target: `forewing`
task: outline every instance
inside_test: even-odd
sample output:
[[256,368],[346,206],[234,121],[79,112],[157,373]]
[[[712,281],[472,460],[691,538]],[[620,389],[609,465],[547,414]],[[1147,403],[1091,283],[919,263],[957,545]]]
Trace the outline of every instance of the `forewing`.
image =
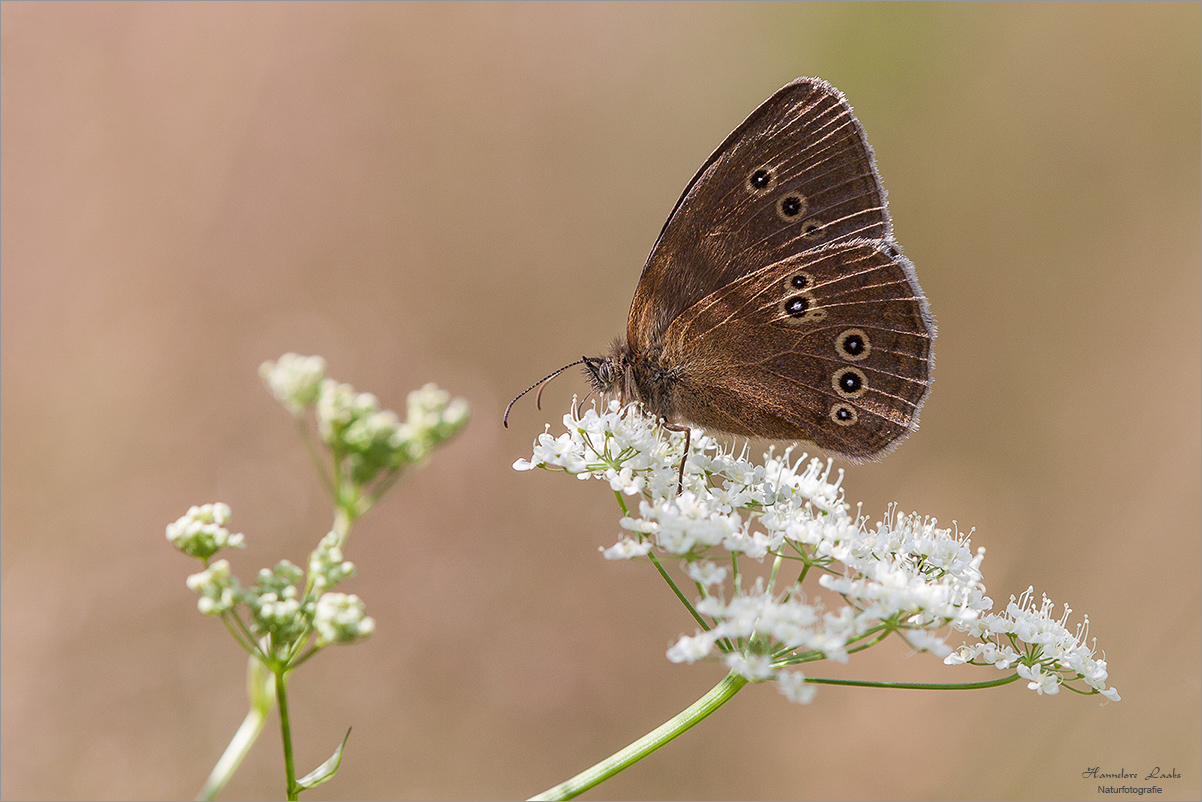
[[890,239],[891,226],[874,157],[850,106],[839,91],[820,79],[802,78],[788,84],[757,108],[712,154],[683,192],[652,250],[639,281],[628,322],[628,341],[637,353],[646,353],[659,343],[669,324],[681,313],[716,290],[763,267],[811,249],[856,238]]

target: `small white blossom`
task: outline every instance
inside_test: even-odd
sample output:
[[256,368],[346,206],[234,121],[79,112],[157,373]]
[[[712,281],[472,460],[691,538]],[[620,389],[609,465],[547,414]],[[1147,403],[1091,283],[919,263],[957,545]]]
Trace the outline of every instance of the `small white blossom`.
[[804,675],[800,670],[778,671],[777,679],[781,693],[791,701],[802,704],[808,704],[814,697],[818,687],[811,683],[807,683]]
[[391,409],[367,413],[352,420],[343,433],[343,442],[356,451],[366,451],[380,444],[390,444],[400,436],[400,423],[395,413]]
[[301,603],[296,597],[295,588],[288,588],[294,592],[281,599],[276,593],[267,593],[260,596],[258,617],[267,629],[272,629],[291,622],[301,610]]
[[337,532],[331,531],[320,541],[318,546],[310,556],[309,565],[309,574],[312,578],[315,591],[320,593],[333,587],[344,579],[354,575],[355,567],[353,563],[343,559],[342,551],[339,545],[341,540]]
[[687,490],[676,498],[662,498],[655,502],[645,501],[640,502],[640,518],[623,519],[622,526],[635,532],[652,536],[658,547],[671,554],[687,554],[698,548],[706,548],[727,542],[742,544],[746,539],[741,518],[737,513],[724,513],[705,504],[702,496]]
[[469,406],[463,398],[452,398],[448,392],[439,388],[434,383],[428,383],[421,388],[409,393],[407,400],[407,418],[399,428],[394,443],[397,448],[403,448],[411,461],[418,462],[428,456],[433,449],[453,436],[467,424],[469,416]]
[[612,546],[601,550],[605,558],[611,560],[626,560],[645,556],[651,551],[653,544],[649,541],[640,542],[629,538],[623,538]]
[[365,615],[365,605],[355,594],[325,593],[317,600],[313,621],[313,625],[318,634],[318,646],[330,643],[345,643],[370,635],[374,630],[374,620]]
[[514,467],[519,470],[526,470],[541,467],[549,470],[559,468],[570,474],[578,474],[588,472],[588,463],[580,454],[580,442],[570,433],[566,433],[556,438],[545,432],[538,437],[535,444],[531,461],[518,460]]
[[202,560],[207,560],[220,549],[225,547],[242,548],[246,545],[242,533],[232,534],[224,527],[232,515],[229,506],[223,503],[217,503],[191,507],[185,515],[166,527],[166,538],[180,551]]
[[679,663],[683,662],[691,663],[710,655],[713,649],[713,638],[706,634],[699,634],[695,636],[681,636],[675,645],[669,648],[667,656],[671,662]]
[[621,492],[627,495],[634,495],[640,493],[645,485],[645,480],[643,476],[634,474],[633,469],[629,466],[625,466],[620,471],[610,468],[606,470],[605,478],[609,480],[611,488],[616,492]]
[[394,411],[380,409],[378,399],[373,394],[356,392],[352,386],[326,378],[322,381],[316,404],[316,412],[319,435],[342,463],[342,471],[355,485],[366,485],[379,476],[394,476],[398,470],[422,461],[439,445],[451,438],[468,422],[468,407],[463,399],[452,399],[448,393],[431,383],[409,394],[406,418],[402,422]]
[[1032,690],[1036,690],[1039,695],[1047,694],[1053,695],[1059,692],[1060,678],[1053,674],[1044,674],[1041,665],[1037,663],[1030,665],[1020,663],[1016,668],[1018,674],[1025,679],[1030,680],[1027,687]]
[[229,562],[225,560],[218,560],[203,571],[188,577],[185,582],[188,588],[201,594],[198,604],[199,611],[205,615],[220,615],[233,609],[240,599],[236,579],[232,577]]
[[369,393],[356,393],[351,385],[326,378],[321,383],[316,408],[319,433],[326,444],[333,448],[339,448],[345,445],[344,439],[346,430],[359,419],[378,412],[378,402],[375,396]]
[[319,356],[301,356],[294,353],[286,353],[276,362],[266,361],[260,365],[259,372],[271,391],[274,397],[294,414],[299,414],[304,408],[316,403],[325,374],[325,361]]
[[708,587],[722,584],[725,580],[729,570],[723,566],[719,566],[707,560],[689,562],[686,566],[686,572],[691,579],[703,586]]
[[733,651],[726,654],[723,659],[728,669],[752,681],[760,681],[775,677],[775,673],[771,659],[768,655],[750,653],[741,651]]
[[914,648],[920,651],[928,651],[938,657],[945,657],[950,655],[952,651],[944,639],[933,633],[926,630],[912,630],[907,633],[906,638]]

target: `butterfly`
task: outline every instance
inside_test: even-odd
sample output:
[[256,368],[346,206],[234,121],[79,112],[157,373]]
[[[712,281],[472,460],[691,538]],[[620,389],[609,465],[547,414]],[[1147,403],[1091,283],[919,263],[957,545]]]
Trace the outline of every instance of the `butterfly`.
[[863,129],[841,91],[819,78],[799,78],[780,89],[750,114],[707,159],[682,193],[651,251],[636,288],[624,338],[617,339],[606,356],[579,359],[593,388],[608,396],[635,402],[674,430],[688,432],[688,424],[735,435],[785,441],[806,441],[855,462],[880,458],[917,427],[920,410],[930,390],[936,327],[913,267],[894,238],[882,183]]

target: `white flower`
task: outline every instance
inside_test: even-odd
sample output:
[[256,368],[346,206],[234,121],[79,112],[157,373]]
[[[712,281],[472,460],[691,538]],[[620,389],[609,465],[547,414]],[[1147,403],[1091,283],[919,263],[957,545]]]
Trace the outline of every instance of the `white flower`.
[[624,537],[612,546],[601,550],[605,558],[611,560],[624,560],[646,556],[650,551],[653,545],[649,540],[641,542]]
[[668,659],[672,662],[679,663],[684,662],[691,663],[708,656],[713,651],[713,638],[707,634],[699,634],[694,636],[681,636],[677,642],[667,652]]
[[702,586],[708,587],[722,584],[725,580],[729,570],[725,567],[719,566],[709,560],[687,562],[685,570],[689,577]]
[[906,638],[915,649],[921,651],[928,651],[939,657],[945,657],[950,655],[952,651],[944,639],[933,633],[926,630],[913,630],[906,633]]
[[1066,604],[1059,619],[1053,618],[1054,606],[1045,594],[1038,608],[1033,604],[1033,588],[1029,587],[1019,598],[1012,597],[1004,614],[986,614],[967,626],[957,626],[982,642],[963,646],[944,660],[950,664],[963,663],[992,664],[1003,670],[1015,666],[1020,676],[1029,680],[1028,687],[1041,695],[1057,693],[1061,684],[1081,680],[1093,691],[1112,701],[1120,700],[1117,690],[1106,686],[1107,673],[1105,660],[1095,659],[1094,647],[1086,646],[1088,634],[1088,617],[1071,633],[1066,626],[1071,610]]
[[778,671],[777,679],[781,693],[791,701],[802,704],[808,704],[816,694],[817,688],[814,684],[806,682],[804,674],[800,670]]
[[355,567],[352,562],[344,560],[340,545],[341,539],[337,532],[331,531],[324,536],[310,556],[309,563],[309,574],[312,579],[314,588],[318,593],[333,587],[344,579],[354,575]]
[[[746,445],[737,456],[697,429],[692,431],[688,454],[682,454],[683,436],[665,431],[636,404],[623,407],[614,402],[565,415],[563,435],[540,434],[530,459],[514,462],[515,470],[540,468],[606,480],[613,491],[640,499],[619,524],[632,535],[601,551],[607,559],[678,558],[703,597],[690,604],[692,613],[709,620],[694,634],[680,637],[666,655],[675,663],[719,656],[730,669],[751,680],[779,679],[783,693],[793,701],[808,702],[816,690],[795,667],[821,658],[844,662],[871,637],[897,632],[914,648],[943,657],[946,664],[983,663],[1010,669],[1018,664],[1034,690],[1052,695],[1063,681],[1079,681],[1108,698],[1119,698],[1106,684],[1106,664],[1082,645],[1083,633],[1071,636],[1043,610],[1031,610],[1028,596],[1010,605],[1005,616],[991,615],[981,570],[985,550],[971,548],[970,534],[939,527],[935,519],[891,509],[872,529],[844,501],[843,474],[828,461],[769,452],[760,466],[746,459]],[[953,651],[941,634],[949,625],[979,640]],[[800,586],[811,572],[828,596],[808,598]],[[764,574],[751,579],[752,560],[764,563]],[[678,488],[681,459],[685,465],[683,489]]]
[[760,681],[774,677],[775,673],[770,657],[767,655],[736,651],[727,653],[723,659],[728,669],[752,681]]
[[319,432],[326,443],[332,447],[342,446],[345,431],[359,419],[379,411],[378,402],[372,393],[356,393],[351,385],[327,378],[322,381],[316,407]]
[[527,470],[537,467],[549,469],[559,468],[570,474],[580,474],[588,471],[588,463],[582,454],[582,440],[571,433],[566,433],[554,439],[549,433],[542,433],[538,438],[534,447],[531,462],[520,460],[513,466],[519,470]]
[[296,597],[295,588],[290,587],[291,593],[282,598],[277,593],[265,593],[259,596],[259,603],[258,616],[264,627],[268,629],[288,624],[294,620],[301,609],[301,603]]
[[639,533],[652,536],[658,547],[671,554],[686,554],[697,548],[706,548],[726,542],[742,543],[743,522],[737,513],[724,513],[706,504],[704,497],[687,490],[678,497],[640,502],[640,518],[626,518],[620,523],[623,527]]
[[370,412],[355,419],[350,422],[343,434],[343,441],[352,448],[359,451],[365,451],[378,444],[389,444],[396,439],[401,437],[400,424],[396,414],[390,410]]
[[316,403],[324,377],[325,361],[319,356],[301,356],[294,353],[286,353],[275,363],[267,361],[260,365],[259,372],[275,398],[283,404],[294,414],[298,414],[306,407]]
[[433,449],[453,436],[466,425],[469,417],[469,406],[463,398],[451,398],[449,393],[428,382],[420,389],[410,392],[407,399],[407,415],[405,423],[400,426],[393,446],[404,449],[411,461],[423,460]]
[[199,611],[205,615],[218,615],[232,610],[239,600],[237,581],[232,577],[229,562],[225,560],[218,560],[203,571],[186,578],[186,585],[192,590],[201,594],[198,604]]
[[325,593],[317,601],[314,614],[313,624],[318,634],[318,646],[330,643],[345,643],[370,635],[374,630],[374,620],[365,615],[365,605],[355,594]]
[[242,533],[232,534],[224,526],[230,520],[231,512],[228,504],[220,503],[190,507],[187,513],[166,527],[166,537],[176,549],[202,560],[206,560],[223,547],[243,548],[246,544]]
[[649,491],[660,497],[669,486],[675,489],[680,456],[675,445],[660,440],[653,421],[631,407],[623,408],[615,401],[608,404],[604,413],[592,406],[577,417],[574,410],[565,415],[563,421],[567,432],[554,438],[547,431],[538,436],[530,461],[518,460],[514,465],[515,469],[526,470],[535,467],[562,471],[585,478],[599,475],[609,480],[616,490],[634,490],[631,494]]
[[1038,691],[1039,695],[1047,694],[1052,695],[1059,692],[1060,678],[1054,674],[1044,674],[1040,664],[1027,665],[1020,663],[1016,669],[1018,674],[1025,679],[1030,680],[1027,687],[1032,690]]
[[645,478],[640,475],[635,475],[631,466],[625,466],[619,471],[611,467],[606,470],[605,478],[609,480],[611,488],[616,492],[621,492],[627,495],[634,495],[640,493],[645,485]]
[[454,436],[468,421],[468,407],[464,399],[451,399],[449,394],[431,383],[409,394],[406,417],[403,422],[394,411],[380,409],[378,399],[372,393],[358,393],[349,385],[327,378],[322,380],[316,404],[318,431],[324,442],[342,462],[341,472],[357,485],[367,485],[380,475],[391,477],[407,466],[422,461],[439,445]]

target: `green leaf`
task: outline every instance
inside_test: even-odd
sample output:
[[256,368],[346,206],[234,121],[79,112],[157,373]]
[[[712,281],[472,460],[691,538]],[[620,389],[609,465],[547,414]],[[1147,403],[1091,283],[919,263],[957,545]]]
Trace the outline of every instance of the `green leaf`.
[[318,786],[331,778],[338,770],[346,744],[350,734],[349,728],[342,742],[330,758],[314,770],[297,781],[297,790],[306,790]]

